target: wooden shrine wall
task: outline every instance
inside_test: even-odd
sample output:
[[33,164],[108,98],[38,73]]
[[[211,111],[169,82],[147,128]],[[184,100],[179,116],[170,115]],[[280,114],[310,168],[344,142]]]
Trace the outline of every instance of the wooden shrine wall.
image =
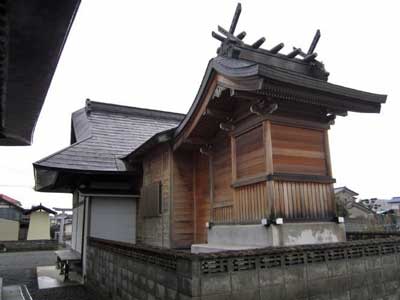
[[325,145],[325,138],[324,131],[320,130],[300,128],[271,124],[271,131],[274,173],[289,173],[315,175],[327,175],[327,167]]
[[195,223],[195,243],[207,243],[207,229],[205,223],[210,221],[210,199],[209,176],[209,160],[207,156],[203,155],[198,152],[194,153],[195,170],[194,175],[194,201]]
[[[171,235],[172,247],[179,248],[187,247],[194,243],[207,243],[206,221],[218,224],[241,224],[260,223],[262,218],[281,217],[289,221],[301,221],[328,220],[335,216],[333,185],[328,181],[318,180],[319,177],[327,179],[330,175],[329,149],[327,148],[326,131],[322,129],[308,129],[273,123],[269,121],[265,121],[234,136],[227,133],[221,134],[214,140],[212,149],[206,154],[202,153],[197,149],[176,150],[173,154],[172,181]],[[294,175],[295,179],[286,176]]]
[[232,180],[232,173],[231,152],[230,139],[227,135],[223,135],[214,145],[213,156],[212,160],[213,164],[213,180],[214,184],[213,203],[213,214],[212,218],[221,222],[228,222],[232,220],[233,216],[233,190],[231,186]]
[[172,211],[171,209],[172,216],[171,220],[172,224],[171,229],[171,243],[174,248],[184,248],[189,247],[193,243],[194,235],[194,220],[193,181],[193,156],[192,152],[178,150],[173,153],[172,186]]
[[292,220],[328,220],[333,218],[335,213],[334,201],[333,200],[334,194],[332,184],[308,182],[295,182],[273,181],[274,197],[274,211],[276,216]]
[[144,199],[140,198],[137,215],[137,238],[138,242],[142,242],[151,245],[163,247],[170,247],[170,199],[171,195],[170,190],[170,182],[171,178],[170,174],[171,166],[171,152],[167,146],[164,145],[148,153],[148,154],[143,161],[143,186],[158,182],[161,182],[161,215],[153,217],[145,217],[144,207],[143,203]]

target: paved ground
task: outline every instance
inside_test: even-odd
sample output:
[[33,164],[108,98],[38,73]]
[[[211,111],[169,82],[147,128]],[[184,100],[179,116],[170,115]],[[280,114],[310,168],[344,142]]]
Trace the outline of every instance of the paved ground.
[[55,288],[51,289],[39,290],[32,292],[31,293],[33,300],[100,300],[93,296],[86,290],[84,286],[71,286],[69,287]]
[[53,251],[35,251],[33,252],[25,252],[3,253],[0,254],[0,275],[3,279],[3,285],[24,284],[27,286],[29,290],[37,290],[36,267],[39,266],[53,265],[56,261],[56,257]]
[[0,277],[3,277],[3,285],[25,284],[30,292],[34,300],[95,300],[86,289],[82,286],[67,287],[42,290],[38,290],[36,268],[38,266],[45,266],[54,265],[56,261],[56,257],[53,251],[34,251],[31,252],[0,253]]

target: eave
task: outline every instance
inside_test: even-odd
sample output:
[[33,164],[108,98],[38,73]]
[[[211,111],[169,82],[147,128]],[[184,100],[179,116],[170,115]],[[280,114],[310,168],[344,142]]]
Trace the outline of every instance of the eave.
[[89,191],[100,191],[128,193],[136,192],[134,189],[134,180],[137,176],[137,172],[133,171],[128,172],[126,171],[122,172],[114,171],[106,172],[102,171],[76,170],[45,167],[34,164],[35,191],[42,192],[71,193],[78,189]]
[[209,62],[198,93],[187,115],[177,128],[174,134],[174,149],[178,148],[190,135],[190,133],[199,121],[209,102],[214,98],[218,98],[223,90],[230,90],[230,95],[240,98],[267,100],[272,98],[281,101],[288,101],[294,103],[303,103],[322,107],[328,112],[345,115],[348,111],[368,113],[379,113],[381,104],[386,102],[386,95],[375,94],[357,90],[329,83],[325,81],[286,70],[263,65],[253,62],[218,56]]
[[33,132],[63,48],[81,0],[33,0],[29,1],[13,0],[8,2],[6,9],[8,22],[5,27],[7,31],[5,42],[7,44],[6,61],[1,64],[2,71],[1,82],[0,117],[0,145],[31,145]]

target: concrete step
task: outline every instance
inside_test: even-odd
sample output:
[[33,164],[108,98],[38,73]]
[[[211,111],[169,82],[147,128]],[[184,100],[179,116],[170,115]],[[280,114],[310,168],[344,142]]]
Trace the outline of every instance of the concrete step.
[[32,300],[32,299],[25,285],[19,286],[21,285],[10,285],[12,286],[7,286],[3,287],[2,296],[2,300]]

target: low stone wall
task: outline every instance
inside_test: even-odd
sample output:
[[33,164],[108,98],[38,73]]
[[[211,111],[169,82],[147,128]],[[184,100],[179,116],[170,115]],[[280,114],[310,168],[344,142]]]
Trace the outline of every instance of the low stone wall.
[[377,232],[359,231],[355,231],[353,232],[346,232],[346,237],[348,241],[357,240],[373,239],[382,238],[388,238],[399,237],[400,239],[400,233],[399,231],[395,232]]
[[400,238],[390,238],[317,245],[288,247],[274,247],[248,251],[234,251],[221,253],[196,255],[179,251],[143,247],[92,239],[89,240],[88,255],[87,282],[90,287],[100,292],[109,299],[249,299],[311,299],[400,299]]
[[100,295],[108,299],[190,299],[192,283],[192,261],[188,255],[171,250],[158,248],[134,246],[123,243],[107,241],[93,238],[89,238],[87,253],[87,259],[86,280],[88,287],[95,291]]
[[58,241],[50,240],[31,240],[27,241],[25,240],[23,241],[0,241],[0,252],[16,252],[27,251],[50,250],[55,250],[59,248],[59,246]]

